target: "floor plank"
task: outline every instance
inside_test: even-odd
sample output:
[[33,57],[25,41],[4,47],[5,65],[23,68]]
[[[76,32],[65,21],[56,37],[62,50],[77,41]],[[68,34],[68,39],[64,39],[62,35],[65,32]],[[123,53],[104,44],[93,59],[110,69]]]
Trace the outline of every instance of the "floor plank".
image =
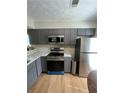
[[29,93],[88,93],[87,82],[87,78],[81,78],[77,76],[74,76],[70,74],[59,75],[55,75],[41,74],[43,75],[39,76],[36,82],[28,92]]

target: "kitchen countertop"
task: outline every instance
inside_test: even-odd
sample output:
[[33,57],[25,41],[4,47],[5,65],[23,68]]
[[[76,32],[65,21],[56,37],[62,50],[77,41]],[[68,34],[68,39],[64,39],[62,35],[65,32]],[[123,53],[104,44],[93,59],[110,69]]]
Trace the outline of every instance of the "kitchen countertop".
[[64,57],[72,57],[70,53],[64,53]]
[[[27,66],[33,62],[40,57],[45,57],[50,53],[50,49],[48,48],[37,48],[33,50],[27,52],[27,60],[29,60],[29,63],[28,61]],[[64,53],[64,57],[72,57],[70,53]]]
[[30,61],[26,64],[29,65],[30,64],[40,57],[44,57],[48,55],[50,52],[49,48],[38,48],[27,52],[27,60],[28,60]]

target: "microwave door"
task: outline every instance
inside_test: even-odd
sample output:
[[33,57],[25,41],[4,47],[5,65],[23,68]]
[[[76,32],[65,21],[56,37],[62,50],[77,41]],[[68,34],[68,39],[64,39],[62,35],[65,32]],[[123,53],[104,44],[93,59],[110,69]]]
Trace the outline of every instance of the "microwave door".
[[49,37],[48,39],[49,43],[56,43],[57,41],[56,37]]
[[60,37],[55,38],[57,39],[57,43],[60,43],[61,42],[60,38],[61,39]]
[[51,42],[52,42],[52,38],[48,38],[48,41]]
[[64,38],[62,36],[61,41],[62,42],[64,42]]

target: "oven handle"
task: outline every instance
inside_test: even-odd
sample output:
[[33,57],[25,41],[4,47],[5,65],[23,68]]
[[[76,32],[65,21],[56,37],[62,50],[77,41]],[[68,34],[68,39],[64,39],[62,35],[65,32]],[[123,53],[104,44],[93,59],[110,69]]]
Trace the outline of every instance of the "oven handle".
[[64,59],[47,59],[47,61],[64,61]]

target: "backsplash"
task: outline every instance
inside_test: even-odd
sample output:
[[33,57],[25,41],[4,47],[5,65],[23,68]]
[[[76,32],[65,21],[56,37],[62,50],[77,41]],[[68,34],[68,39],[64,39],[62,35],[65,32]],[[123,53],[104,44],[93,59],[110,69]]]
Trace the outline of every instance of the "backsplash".
[[39,44],[37,45],[32,45],[32,47],[39,48],[45,48],[58,47],[63,47],[65,52],[68,53],[70,53],[72,56],[73,59],[74,57],[75,52],[74,54],[75,51],[75,46],[73,45],[59,45],[47,44],[41,44],[43,45]]

